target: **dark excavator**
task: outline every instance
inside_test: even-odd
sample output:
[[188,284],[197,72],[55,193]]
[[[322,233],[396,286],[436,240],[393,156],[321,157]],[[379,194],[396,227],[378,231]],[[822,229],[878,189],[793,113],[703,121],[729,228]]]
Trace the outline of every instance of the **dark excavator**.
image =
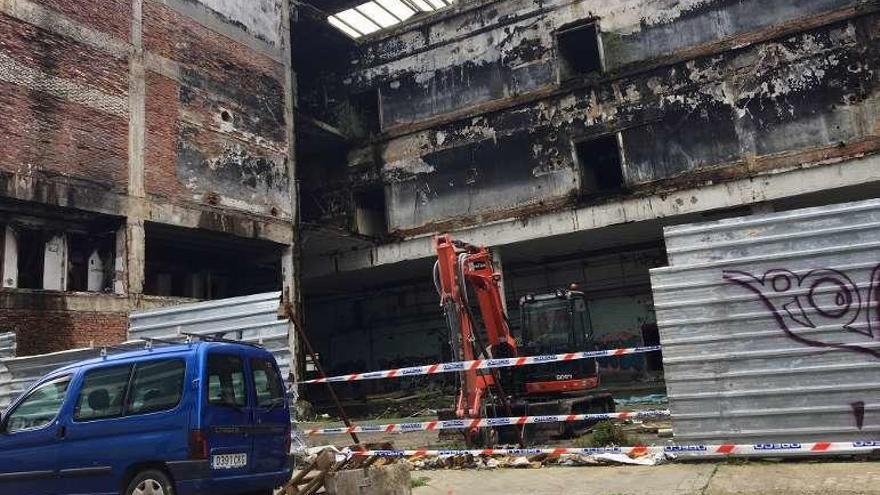
[[[434,268],[434,281],[448,325],[452,352],[456,360],[491,359],[566,353],[588,350],[592,347],[592,330],[588,306],[584,293],[572,287],[546,294],[526,295],[519,300],[520,326],[519,338],[513,336],[504,306],[500,273],[496,271],[490,249],[451,239],[450,235],[440,235],[433,239],[438,258]],[[489,370],[468,370],[460,373],[460,389],[454,409],[440,413],[442,418],[476,419],[489,417],[563,415],[614,411],[614,403],[610,394],[597,392],[600,381],[598,364],[595,358]],[[492,428],[474,428],[464,432],[469,446],[489,448],[499,442],[525,445],[534,441],[540,433],[570,437],[586,431],[591,425],[586,422],[556,422]],[[470,303],[474,295],[479,311],[479,319]]]

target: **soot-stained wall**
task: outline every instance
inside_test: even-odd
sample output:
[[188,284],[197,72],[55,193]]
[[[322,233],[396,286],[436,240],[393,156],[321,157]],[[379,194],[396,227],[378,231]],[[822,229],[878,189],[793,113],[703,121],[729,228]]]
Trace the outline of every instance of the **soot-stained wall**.
[[[873,152],[877,145],[877,81],[875,75],[880,51],[878,2],[846,0],[752,1],[543,1],[465,2],[456,10],[364,44],[354,53],[351,71],[326,77],[340,81],[343,91],[353,93],[376,89],[380,98],[381,138],[365,148],[375,150],[385,188],[389,231],[405,236],[609,199],[660,192],[667,189],[818,164]],[[605,71],[560,81],[555,31],[591,19],[599,24]],[[581,171],[595,157],[578,155],[576,143],[619,132],[623,162],[621,190],[598,197],[586,190]],[[344,103],[338,96],[331,104],[313,105],[310,111],[345,128]]]
[[147,123],[146,192],[181,203],[201,203],[275,216],[290,215],[290,178],[286,156],[287,139],[285,131],[283,64],[202,26],[193,20],[162,4],[147,2],[144,6],[144,36],[146,49],[179,64],[174,74],[150,74],[146,83]]

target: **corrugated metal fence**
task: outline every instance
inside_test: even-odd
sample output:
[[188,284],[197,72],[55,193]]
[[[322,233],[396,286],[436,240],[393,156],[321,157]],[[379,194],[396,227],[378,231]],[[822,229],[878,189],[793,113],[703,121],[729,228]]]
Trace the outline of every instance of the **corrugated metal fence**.
[[279,291],[197,303],[192,303],[134,312],[129,315],[129,339],[156,338],[170,340],[183,340],[185,334],[213,335],[262,345],[274,354],[286,379],[290,368],[290,353],[288,337],[289,320],[277,318],[281,295]]
[[15,357],[17,347],[16,334],[12,332],[8,332],[6,333],[0,333],[0,359]]
[[663,349],[665,374],[677,441],[789,441],[877,439],[880,434],[880,242],[880,200],[866,201],[667,228],[665,234],[670,266],[651,270],[655,304]]
[[51,371],[69,364],[100,356],[100,349],[87,348],[85,349],[77,349],[53,353],[14,358],[0,359],[0,412],[4,409],[20,394],[39,378]]

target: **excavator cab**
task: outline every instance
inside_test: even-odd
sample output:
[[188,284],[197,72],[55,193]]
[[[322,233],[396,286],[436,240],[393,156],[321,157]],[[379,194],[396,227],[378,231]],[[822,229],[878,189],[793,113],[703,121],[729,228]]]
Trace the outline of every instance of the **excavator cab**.
[[[582,291],[561,289],[551,293],[538,295],[526,295],[520,299],[520,312],[519,347],[523,355],[535,355],[558,354],[588,350],[592,348],[592,326],[586,297]],[[530,396],[541,396],[582,392],[598,387],[599,381],[596,359],[558,362],[524,368],[515,373],[514,381],[518,393]]]

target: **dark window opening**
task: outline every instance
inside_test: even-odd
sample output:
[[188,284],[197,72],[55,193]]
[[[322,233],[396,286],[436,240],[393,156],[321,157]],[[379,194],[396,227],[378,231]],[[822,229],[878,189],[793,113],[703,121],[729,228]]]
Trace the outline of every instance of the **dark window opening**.
[[379,92],[376,88],[372,90],[352,94],[350,98],[354,119],[353,126],[358,135],[369,136],[374,135],[379,133],[381,129],[380,101]]
[[576,157],[581,170],[581,191],[584,196],[621,191],[624,187],[624,180],[622,168],[623,161],[617,135],[610,135],[587,141],[576,143]]
[[148,224],[146,228],[145,272],[145,294],[200,299],[217,299],[280,290],[281,284],[281,258],[283,246],[272,242],[241,238],[171,227]]
[[598,25],[594,20],[590,22],[564,29],[556,33],[560,75],[562,81],[576,76],[603,72],[602,48]]
[[114,235],[96,236],[91,236],[79,234],[69,234],[67,239],[68,245],[68,273],[67,290],[74,291],[106,292],[112,290],[115,270],[114,262],[115,240]]
[[381,236],[386,233],[387,229],[386,214],[386,204],[383,184],[379,184],[366,189],[362,190],[354,194],[355,212],[355,228],[356,232],[363,235],[376,237]]
[[17,248],[18,260],[18,287],[28,289],[43,289],[43,284],[45,245],[47,239],[43,232],[38,230],[22,229],[16,229]]

